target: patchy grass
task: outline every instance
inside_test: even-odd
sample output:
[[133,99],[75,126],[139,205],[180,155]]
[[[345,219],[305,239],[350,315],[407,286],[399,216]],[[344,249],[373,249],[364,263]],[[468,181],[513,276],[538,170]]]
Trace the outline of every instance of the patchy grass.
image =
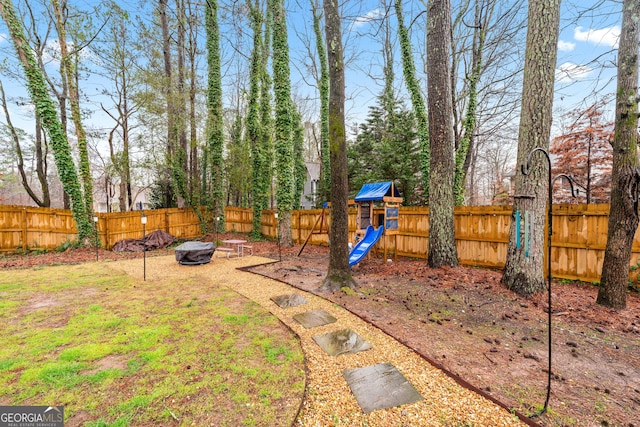
[[226,288],[213,286],[205,279],[189,279],[140,282],[104,264],[86,264],[0,272],[0,340],[0,405],[64,405],[67,425],[110,426],[148,425],[290,425],[300,403],[304,387],[303,357],[298,340],[265,310]]

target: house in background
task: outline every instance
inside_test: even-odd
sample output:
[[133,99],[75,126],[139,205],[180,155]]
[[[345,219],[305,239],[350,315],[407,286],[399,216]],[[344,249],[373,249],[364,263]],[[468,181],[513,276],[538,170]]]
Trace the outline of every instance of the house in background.
[[[109,186],[106,188],[98,188],[94,187],[94,210],[97,212],[120,212],[119,198],[117,192],[117,186]],[[148,187],[134,187],[132,196],[135,200],[132,204],[131,210],[140,210],[149,209],[148,197],[150,190]]]
[[320,172],[321,164],[318,162],[305,162],[307,173],[303,192],[300,203],[302,209],[315,209],[317,202],[318,192],[320,177]]

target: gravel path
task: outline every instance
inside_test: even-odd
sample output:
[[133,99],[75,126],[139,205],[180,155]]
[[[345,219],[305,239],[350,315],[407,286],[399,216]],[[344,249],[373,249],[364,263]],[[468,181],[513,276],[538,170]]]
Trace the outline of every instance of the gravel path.
[[[149,284],[161,277],[165,279],[171,277],[182,278],[195,276],[210,281],[211,285],[228,287],[265,307],[298,335],[306,358],[307,373],[306,388],[302,410],[295,425],[314,426],[343,425],[348,426],[492,426],[524,426],[525,424],[514,415],[480,395],[462,387],[452,379],[396,340],[341,307],[312,294],[294,288],[286,284],[247,272],[236,270],[239,268],[273,261],[256,256],[237,259],[214,258],[210,264],[199,266],[180,266],[172,256],[146,258],[146,279]],[[392,363],[425,399],[418,402],[388,409],[383,409],[364,414],[353,395],[342,374],[343,370],[366,367],[383,363]],[[328,355],[312,340],[314,336],[346,328],[352,329],[372,346],[370,350],[334,357]],[[307,330],[292,318],[297,314],[317,309],[325,310],[337,319],[336,323]],[[309,303],[300,306],[282,309],[272,301],[272,297],[296,293],[302,295]],[[142,259],[118,261],[116,267],[141,280],[143,275]]]

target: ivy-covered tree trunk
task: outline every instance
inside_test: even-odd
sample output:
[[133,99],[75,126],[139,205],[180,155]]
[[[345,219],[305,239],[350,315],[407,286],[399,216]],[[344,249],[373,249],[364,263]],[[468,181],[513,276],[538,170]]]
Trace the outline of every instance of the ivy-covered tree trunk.
[[430,166],[430,184],[429,245],[428,262],[431,267],[456,266],[458,262],[454,226],[454,202],[453,197],[454,139],[452,115],[453,108],[450,81],[450,64],[449,57],[451,50],[451,10],[449,0],[428,0],[427,46],[427,56],[429,119],[431,151]]
[[463,206],[465,199],[466,177],[470,161],[469,153],[473,148],[474,134],[476,126],[477,105],[478,97],[478,83],[482,73],[482,59],[484,44],[486,37],[485,23],[481,18],[481,7],[479,3],[476,3],[476,7],[474,33],[472,47],[472,68],[471,73],[468,78],[469,90],[468,101],[465,116],[463,123],[463,134],[455,153],[454,197],[456,206]]
[[56,112],[55,104],[49,95],[45,79],[38,65],[35,57],[26,39],[22,22],[17,16],[11,0],[0,0],[0,13],[7,26],[17,54],[27,78],[27,88],[36,110],[36,114],[41,118],[43,127],[49,135],[50,142],[63,188],[70,198],[71,206],[78,231],[78,239],[84,243],[90,243],[94,232],[93,224],[88,218],[82,190],[67,138]]
[[262,165],[260,172],[260,177],[261,186],[259,194],[253,196],[260,198],[260,205],[265,209],[270,207],[270,199],[271,185],[274,174],[273,168],[274,158],[274,153],[273,138],[274,130],[272,96],[271,94],[272,80],[268,70],[268,63],[270,58],[273,20],[272,8],[267,4],[265,16],[263,46],[260,68],[260,130],[259,134]]
[[340,16],[337,2],[333,0],[324,0],[323,6],[325,17],[325,31],[328,49],[329,80],[330,84],[329,111],[329,134],[331,174],[332,179],[331,186],[331,226],[330,233],[331,239],[328,271],[319,290],[332,292],[340,290],[344,287],[355,288],[356,284],[352,277],[349,262],[348,235],[348,193],[346,132],[344,110],[345,94],[344,63]]
[[62,2],[62,6],[58,0],[51,0],[56,20],[56,25],[61,57],[61,67],[64,72],[62,78],[66,79],[69,93],[69,98],[72,120],[74,124],[77,139],[79,159],[79,164],[80,174],[82,181],[86,213],[88,217],[88,221],[92,221],[93,215],[93,178],[91,174],[89,157],[88,152],[86,134],[82,120],[79,99],[79,93],[76,84],[77,73],[73,58],[69,54],[66,40],[67,36],[66,26],[67,16],[63,14],[63,10],[67,9],[65,0]]
[[208,160],[208,168],[210,175],[209,196],[207,206],[210,213],[214,218],[221,218],[215,222],[218,226],[218,232],[224,232],[226,228],[225,224],[224,209],[225,201],[223,187],[223,153],[224,143],[221,71],[220,44],[220,37],[217,13],[218,9],[218,0],[210,0],[206,3],[205,10],[206,40],[207,52],[208,76],[207,104],[208,110],[207,130]]
[[252,235],[256,238],[262,236],[261,227],[262,212],[266,207],[264,203],[264,198],[265,185],[263,181],[264,155],[261,144],[260,133],[260,85],[261,81],[263,48],[262,37],[262,16],[259,0],[255,0],[255,6],[252,0],[247,0],[250,13],[251,25],[253,32],[253,47],[251,55],[248,103],[248,110],[246,120],[246,138],[250,148],[252,169],[251,192],[252,196],[253,222]]
[[279,234],[281,244],[289,246],[293,245],[291,233],[291,211],[293,207],[294,187],[294,165],[292,136],[292,112],[293,106],[291,100],[289,51],[286,19],[284,5],[284,0],[271,0],[273,17],[273,71],[275,102],[275,134],[276,174],[277,178],[276,199],[279,216]]
[[520,218],[529,218],[528,222],[524,221],[521,230],[533,223],[532,230],[528,230],[530,241],[526,249],[516,246],[516,223],[512,221],[506,262],[502,282],[507,288],[523,296],[527,296],[547,289],[543,270],[545,218],[548,195],[548,162],[540,155],[536,153],[529,168],[530,174],[525,177],[520,169],[521,165],[526,165],[529,153],[536,147],[548,149],[552,119],[552,110],[559,23],[560,0],[544,1],[529,1],[527,36],[521,112],[513,209],[515,218],[515,212],[520,211]]
[[[404,23],[402,5],[402,0],[395,0],[395,7],[398,24],[398,31],[400,38],[400,42],[402,57],[403,71],[407,87],[410,94],[414,112],[417,120],[418,134],[421,150],[421,163],[420,167],[422,174],[422,180],[424,192],[424,201],[429,204],[430,196],[430,178],[432,163],[430,159],[431,155],[431,150],[429,138],[429,125],[425,105],[418,80],[415,75],[416,70],[412,52],[412,47],[408,31]],[[441,53],[440,60],[448,62],[448,53]],[[433,25],[439,25],[438,22]],[[448,25],[450,29],[450,22]]]
[[316,40],[316,44],[320,69],[319,93],[320,97],[320,123],[321,155],[321,181],[319,199],[321,202],[330,201],[331,177],[329,138],[328,108],[329,100],[329,81],[327,57],[326,49],[321,28],[321,18],[318,10],[319,6],[317,0],[311,0],[311,4],[314,22],[313,24]]
[[624,0],[623,5],[623,19],[619,44],[618,59],[618,72],[614,137],[612,143],[613,152],[612,183],[607,245],[606,245],[600,285],[596,303],[619,309],[626,308],[626,293],[629,275],[629,264],[634,236],[639,223],[638,210],[638,199],[640,195],[640,171],[638,157],[638,46],[640,40],[640,3],[636,0]]

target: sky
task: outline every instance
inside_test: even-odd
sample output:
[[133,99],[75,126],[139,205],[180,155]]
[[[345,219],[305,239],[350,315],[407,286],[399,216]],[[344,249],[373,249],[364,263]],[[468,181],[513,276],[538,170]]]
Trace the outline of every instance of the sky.
[[[620,14],[621,2],[609,0],[564,0],[562,4],[561,28],[556,73],[556,96],[554,107],[556,114],[556,132],[561,121],[562,113],[578,106],[586,106],[601,97],[610,96],[615,92],[616,52],[621,20]],[[343,30],[346,48],[347,66],[346,78],[348,123],[364,121],[368,110],[382,90],[382,66],[380,56],[380,19],[386,13],[380,1],[364,0],[347,0],[343,8],[344,18]],[[288,0],[286,4],[288,11],[289,37],[292,66],[292,84],[295,97],[318,101],[314,81],[305,65],[309,65],[308,48],[315,49],[314,38],[309,9],[309,0]],[[405,3],[405,22],[411,25],[415,60],[419,76],[426,92],[425,76],[423,71],[424,39],[424,13],[426,1],[412,0]],[[225,63],[226,92],[234,84],[234,64],[246,61],[246,53],[223,48],[227,57]],[[30,107],[11,105],[15,124],[29,130],[30,118],[21,111]],[[92,96],[101,89],[102,81],[94,76],[81,83],[81,90]],[[410,103],[403,84],[399,52],[396,52],[396,91]],[[24,88],[1,75],[8,97],[24,96]],[[4,24],[0,21],[0,51],[8,56],[13,53]],[[100,122],[107,120],[103,113],[96,112],[91,119],[97,128],[107,128],[111,126]],[[132,13],[145,13],[135,1],[119,2],[131,9]],[[92,0],[79,0],[73,3],[87,9],[98,1]],[[524,56],[524,37],[521,33],[518,42],[521,46],[520,54]],[[317,117],[317,108],[308,112],[309,117]],[[456,7],[458,0],[452,0],[452,7]],[[245,38],[251,31],[245,28]],[[396,21],[392,15],[392,27]],[[0,115],[0,121],[4,122],[4,117]],[[317,106],[317,101],[309,104]],[[398,51],[396,39],[394,45]]]

